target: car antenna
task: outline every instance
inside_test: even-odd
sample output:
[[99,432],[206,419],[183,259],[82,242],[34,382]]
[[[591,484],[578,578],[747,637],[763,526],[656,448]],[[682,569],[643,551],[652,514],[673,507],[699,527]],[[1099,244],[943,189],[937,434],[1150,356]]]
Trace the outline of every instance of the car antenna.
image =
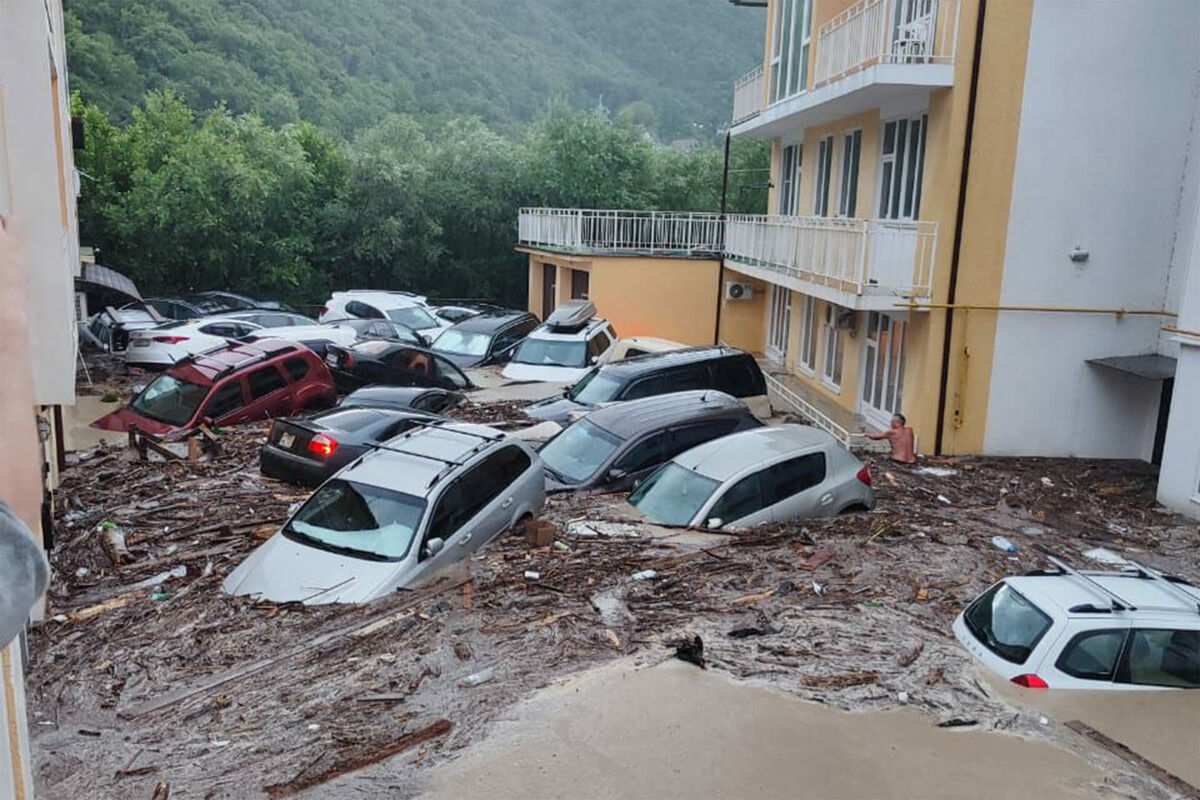
[[1090,577],[1078,571],[1043,547],[1038,547],[1050,562],[1056,566],[1061,572],[1083,581],[1087,586],[1109,598],[1112,605],[1112,610],[1123,610],[1136,611],[1137,607],[1117,594]]
[[1142,577],[1150,579],[1176,597],[1185,601],[1188,606],[1195,606],[1196,612],[1200,614],[1200,600],[1177,585],[1163,574],[1131,560],[1125,559]]

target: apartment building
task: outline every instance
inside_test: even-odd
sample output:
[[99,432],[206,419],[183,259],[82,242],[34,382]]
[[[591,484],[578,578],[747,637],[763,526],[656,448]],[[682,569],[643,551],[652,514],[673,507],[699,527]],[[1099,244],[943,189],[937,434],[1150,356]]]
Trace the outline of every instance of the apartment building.
[[[79,273],[79,249],[76,218],[77,175],[74,164],[61,0],[0,0],[0,216],[5,224],[0,240],[4,291],[0,294],[5,391],[0,396],[10,453],[23,454],[39,445],[42,457],[13,457],[0,471],[0,495],[34,532],[47,533],[42,523],[50,491],[57,482],[57,454],[61,425],[60,406],[74,403],[76,336],[74,324],[74,279]],[[21,648],[16,643],[0,650],[0,797],[32,798],[23,693]],[[13,377],[32,372],[32,391],[23,389],[30,383]]]
[[[771,180],[768,215],[730,215],[721,228],[720,290],[711,313],[721,316],[719,339],[762,354],[777,401],[792,405],[851,445],[899,411],[907,416],[923,453],[1067,456],[1162,460],[1173,415],[1196,415],[1200,395],[1176,375],[1176,365],[1194,352],[1178,314],[1195,233],[1198,91],[1200,87],[1200,7],[1193,3],[1146,3],[1118,0],[768,0],[762,66],[735,81],[731,135],[772,143]],[[1189,484],[1200,494],[1194,446]],[[531,250],[532,276],[547,245]]]

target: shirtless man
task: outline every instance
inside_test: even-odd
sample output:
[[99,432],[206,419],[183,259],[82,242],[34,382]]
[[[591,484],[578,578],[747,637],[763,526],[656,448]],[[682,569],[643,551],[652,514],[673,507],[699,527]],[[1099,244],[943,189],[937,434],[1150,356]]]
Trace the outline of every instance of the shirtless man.
[[869,439],[876,440],[888,440],[891,448],[890,457],[893,461],[908,464],[915,463],[915,437],[913,429],[907,426],[906,417],[902,414],[896,413],[891,419],[890,429],[882,432],[866,434]]

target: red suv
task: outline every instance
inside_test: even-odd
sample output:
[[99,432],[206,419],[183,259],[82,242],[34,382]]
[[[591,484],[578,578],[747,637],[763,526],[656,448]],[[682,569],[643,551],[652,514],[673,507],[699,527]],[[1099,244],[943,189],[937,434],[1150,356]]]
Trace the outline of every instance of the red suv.
[[251,343],[235,343],[181,360],[153,380],[130,404],[91,423],[92,427],[106,430],[127,431],[134,427],[149,433],[162,434],[195,426],[207,420],[219,425],[227,425],[292,414],[305,410],[332,406],[337,396],[329,370],[317,355],[303,346],[280,339],[259,339]]

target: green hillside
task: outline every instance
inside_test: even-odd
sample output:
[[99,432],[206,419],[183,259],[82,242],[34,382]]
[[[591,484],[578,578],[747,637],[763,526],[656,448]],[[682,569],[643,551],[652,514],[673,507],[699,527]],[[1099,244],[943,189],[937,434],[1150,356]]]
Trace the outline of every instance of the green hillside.
[[150,89],[173,89],[198,111],[222,103],[235,113],[256,111],[271,125],[306,119],[346,137],[391,113],[476,114],[492,125],[505,129],[530,120],[558,99],[578,108],[604,107],[636,116],[638,122],[665,138],[693,135],[705,139],[729,119],[732,80],[754,66],[761,54],[763,10],[734,7],[725,0],[68,0],[67,34],[72,86],[115,118],[125,120]]

